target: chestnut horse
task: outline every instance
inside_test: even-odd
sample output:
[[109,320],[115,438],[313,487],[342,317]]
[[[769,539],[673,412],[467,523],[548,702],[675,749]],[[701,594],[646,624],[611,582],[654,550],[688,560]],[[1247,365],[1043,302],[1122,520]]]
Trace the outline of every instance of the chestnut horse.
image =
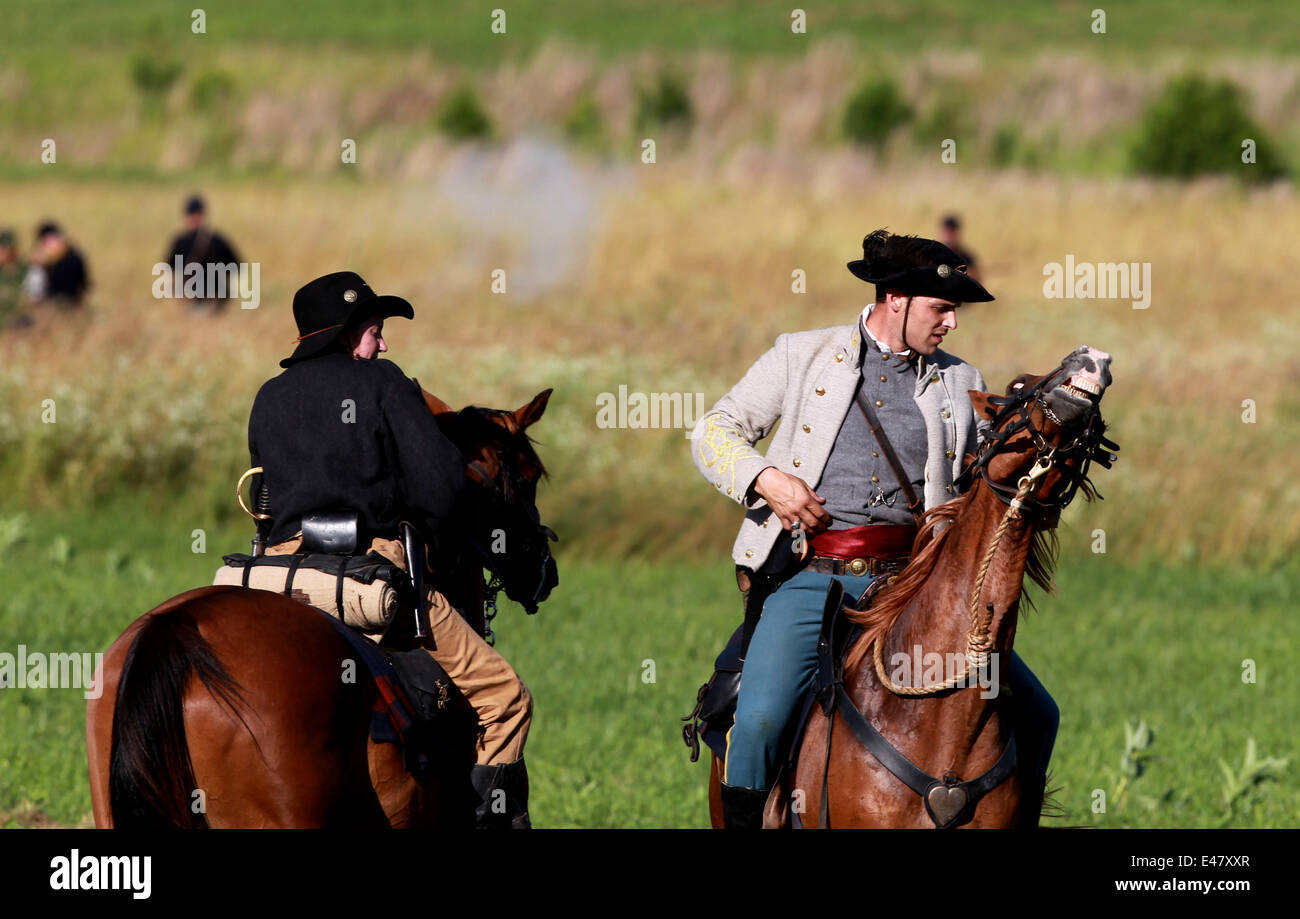
[[[340,676],[357,653],[321,612],[277,593],[216,585],[192,590],[169,600],[132,623],[104,654],[101,695],[87,705],[87,746],[93,810],[97,827],[129,828],[272,827],[399,827],[472,825],[474,800],[469,778],[476,734],[471,710],[459,696],[461,718],[445,727],[434,767],[419,778],[407,771],[398,747],[369,740],[371,710],[378,690],[370,678],[347,681]],[[458,413],[427,392],[423,397],[444,431],[465,457],[470,498],[448,530],[459,538],[432,561],[434,584],[481,630],[485,589],[492,609],[497,588],[533,612],[558,581],[548,542],[556,536],[541,524],[535,504],[536,484],[545,471],[525,430],[542,416],[551,391],[547,390],[515,412],[469,407]],[[507,533],[509,553],[485,553],[495,531]],[[483,585],[484,565],[494,574],[491,590]],[[413,646],[413,633],[397,639],[405,647]]]
[[[969,456],[959,482],[972,483],[963,495],[928,511],[919,530],[907,568],[880,590],[866,610],[845,609],[846,617],[863,630],[847,649],[843,669],[829,686],[824,708],[811,712],[792,772],[775,786],[763,819],[765,828],[787,826],[793,810],[802,825],[865,828],[1016,827],[1022,796],[1006,688],[990,680],[991,661],[1010,662],[1025,576],[1049,591],[1059,513],[1081,486],[1089,499],[1095,495],[1086,473],[1092,460],[1109,467],[1116,444],[1106,439],[1098,405],[1110,380],[1110,356],[1083,345],[1045,376],[1021,375],[1009,385],[1005,399],[970,391],[976,417],[990,426],[977,456]],[[903,683],[893,667],[901,658],[914,659],[917,645],[961,666],[941,682],[920,673]],[[710,790],[712,825],[721,827],[720,764],[714,757]],[[866,744],[870,743],[893,765],[889,769]]]

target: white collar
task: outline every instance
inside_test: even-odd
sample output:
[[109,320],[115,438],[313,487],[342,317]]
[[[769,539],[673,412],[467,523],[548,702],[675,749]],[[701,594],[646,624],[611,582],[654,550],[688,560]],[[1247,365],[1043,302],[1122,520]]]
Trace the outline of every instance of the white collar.
[[[873,309],[876,304],[872,302],[865,307],[861,315],[860,322],[861,327],[876,345],[881,352],[885,354],[895,354],[895,352],[886,344],[878,339],[871,331],[867,325],[867,320]],[[911,348],[897,352],[897,355],[905,357],[911,355]]]

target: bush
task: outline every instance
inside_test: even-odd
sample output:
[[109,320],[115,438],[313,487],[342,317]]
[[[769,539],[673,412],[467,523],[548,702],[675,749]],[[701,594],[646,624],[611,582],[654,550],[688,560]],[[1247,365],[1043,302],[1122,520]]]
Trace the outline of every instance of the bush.
[[1014,123],[1007,122],[999,125],[992,138],[990,156],[994,165],[998,167],[1006,167],[1011,165],[1015,160],[1020,147],[1020,141],[1019,130]]
[[576,102],[565,118],[563,124],[563,132],[572,142],[591,147],[599,146],[604,137],[604,125],[601,111],[594,97],[589,93],[584,93]]
[[133,55],[130,64],[131,77],[134,84],[143,94],[161,96],[171,87],[182,71],[183,65],[180,61],[155,50],[144,50]]
[[437,116],[438,127],[445,133],[458,140],[481,139],[490,137],[492,133],[492,123],[483,109],[473,88],[469,86],[462,86],[447,97],[439,109]]
[[894,130],[912,118],[913,111],[901,97],[894,82],[887,78],[875,78],[861,86],[848,101],[843,117],[843,134],[853,142],[880,147]]
[[661,73],[653,87],[642,86],[638,90],[638,97],[636,123],[638,131],[680,123],[688,126],[693,118],[693,111],[689,96],[682,82],[676,77],[667,73]]
[[[1172,79],[1144,112],[1130,152],[1132,166],[1137,172],[1185,179],[1206,173],[1232,173],[1247,181],[1267,181],[1288,173],[1274,146],[1251,116],[1242,91],[1228,80],[1212,80],[1192,74]],[[1247,137],[1256,141],[1256,161],[1252,166],[1242,163],[1242,143]]]
[[231,74],[223,70],[209,70],[196,77],[190,87],[190,102],[195,111],[207,111],[223,106],[234,94],[235,82]]
[[933,146],[948,138],[957,139],[973,135],[975,131],[972,103],[965,93],[952,87],[943,87],[939,96],[923,115],[914,124],[914,136],[919,143],[927,147]]

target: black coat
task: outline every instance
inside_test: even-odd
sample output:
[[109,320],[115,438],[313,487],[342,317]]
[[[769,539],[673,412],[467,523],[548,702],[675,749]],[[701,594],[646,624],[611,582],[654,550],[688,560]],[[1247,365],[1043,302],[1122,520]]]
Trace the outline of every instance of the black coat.
[[[391,361],[355,359],[339,350],[293,365],[262,386],[254,402],[249,423],[249,447],[253,466],[264,466],[274,520],[266,536],[272,544],[293,536],[301,527],[301,516],[318,511],[353,509],[359,512],[364,538],[375,536],[396,537],[400,520],[414,522],[426,539],[435,542],[464,488],[464,458],[440,430],[414,382]],[[253,496],[257,496],[263,475],[253,479]]]

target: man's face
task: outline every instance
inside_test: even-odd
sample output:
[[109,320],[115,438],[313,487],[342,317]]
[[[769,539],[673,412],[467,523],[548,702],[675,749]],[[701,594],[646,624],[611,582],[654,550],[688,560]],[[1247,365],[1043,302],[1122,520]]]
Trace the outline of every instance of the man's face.
[[958,324],[956,312],[960,304],[951,301],[925,296],[913,296],[908,310],[906,296],[892,292],[887,296],[892,302],[888,304],[898,328],[902,328],[904,314],[906,315],[905,344],[919,354],[931,356],[940,348],[945,335],[956,328]]
[[388,349],[382,335],[383,318],[368,318],[357,326],[351,337],[353,359],[374,359],[379,353],[385,353]]

